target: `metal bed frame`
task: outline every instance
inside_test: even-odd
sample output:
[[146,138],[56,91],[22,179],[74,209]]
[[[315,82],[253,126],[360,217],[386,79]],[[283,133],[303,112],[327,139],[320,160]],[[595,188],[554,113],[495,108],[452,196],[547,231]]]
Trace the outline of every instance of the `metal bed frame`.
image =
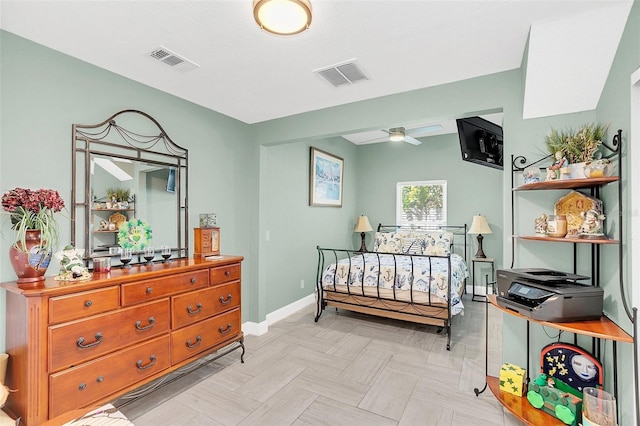
[[[327,306],[388,318],[417,323],[439,326],[438,332],[447,331],[447,350],[450,350],[451,340],[451,259],[450,255],[441,256],[410,254],[364,252],[355,250],[324,248],[317,246],[319,256],[316,281],[317,291],[317,302],[315,322],[319,320],[322,313]],[[446,258],[448,263],[447,294],[449,298],[446,304],[441,301],[432,301],[431,292],[427,292],[428,302],[418,302],[413,300],[413,281],[409,291],[410,301],[397,299],[395,286],[392,290],[392,297],[380,295],[380,286],[375,291],[377,296],[365,296],[364,273],[360,278],[359,287],[361,291],[357,293],[351,289],[350,285],[346,285],[346,291],[337,290],[336,280],[337,268],[333,280],[333,288],[323,288],[322,281],[323,272],[327,266],[342,259],[349,259],[348,277],[351,275],[352,257],[361,255],[364,264],[365,253],[371,253],[376,254],[378,275],[378,284],[380,280],[380,254],[393,256],[394,262],[393,278],[395,282],[397,276],[396,271],[398,257],[410,257],[412,268],[414,264],[414,258]],[[467,225],[442,226],[437,227],[386,225],[378,224],[377,232],[391,232],[404,230],[429,231],[447,231],[453,233],[450,253],[462,244],[462,251],[458,251],[467,263]]]

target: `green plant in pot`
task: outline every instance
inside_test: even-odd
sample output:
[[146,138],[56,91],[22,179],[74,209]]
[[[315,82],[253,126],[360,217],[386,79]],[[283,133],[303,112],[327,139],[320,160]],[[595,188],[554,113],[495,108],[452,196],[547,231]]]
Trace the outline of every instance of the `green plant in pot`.
[[599,154],[599,149],[609,126],[595,123],[591,123],[583,126],[576,131],[572,129],[561,130],[551,129],[550,133],[545,137],[545,143],[550,154],[554,155],[558,152],[562,152],[567,159],[569,163],[574,163],[587,162],[597,158]]
[[106,191],[108,200],[113,202],[114,201],[118,203],[128,203],[130,199],[130,190],[127,188],[118,187],[116,188],[108,188]]
[[[577,131],[572,129],[559,130],[553,129],[545,136],[545,144],[550,154],[554,156],[559,152],[571,164],[586,163],[598,158],[601,156],[600,147],[607,131],[609,126],[597,123],[591,123],[580,127]],[[584,177],[583,170],[579,170],[573,178]]]
[[51,256],[59,241],[59,227],[53,214],[61,211],[64,207],[64,203],[57,190],[45,189],[33,190],[20,188],[16,188],[4,194],[1,199],[3,210],[10,214],[12,227],[16,232],[15,240],[10,249],[11,262],[18,277],[18,282],[29,282],[42,280],[50,261]]

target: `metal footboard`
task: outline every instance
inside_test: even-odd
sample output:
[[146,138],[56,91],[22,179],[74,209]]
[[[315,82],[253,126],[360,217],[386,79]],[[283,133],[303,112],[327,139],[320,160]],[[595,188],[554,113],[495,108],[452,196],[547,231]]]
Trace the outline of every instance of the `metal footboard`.
[[[318,246],[318,263],[316,280],[317,294],[315,323],[319,320],[325,308],[329,306],[390,318],[439,326],[438,332],[446,331],[447,335],[447,350],[450,350],[451,336],[451,290],[452,274],[451,255],[441,256],[367,252],[344,249],[322,248]],[[446,301],[434,295],[430,291],[424,292],[415,288],[415,263],[418,258],[423,258],[429,269],[428,277],[435,280],[432,268],[433,258],[443,258],[447,260]],[[406,277],[398,272],[398,263],[401,258],[408,259],[411,273]],[[393,260],[393,266],[390,271],[388,265],[383,269],[380,259],[385,256]],[[358,271],[352,264],[360,259],[362,263],[362,270]],[[326,276],[325,271],[333,264],[335,264],[332,275]],[[382,281],[393,282],[391,288],[381,286]],[[347,265],[346,272],[337,266],[340,261]],[[409,285],[409,289],[398,290],[406,280]],[[364,274],[366,270],[377,271],[375,276]],[[431,288],[431,280],[426,283],[427,290]],[[415,296],[419,293],[423,295],[417,301]]]

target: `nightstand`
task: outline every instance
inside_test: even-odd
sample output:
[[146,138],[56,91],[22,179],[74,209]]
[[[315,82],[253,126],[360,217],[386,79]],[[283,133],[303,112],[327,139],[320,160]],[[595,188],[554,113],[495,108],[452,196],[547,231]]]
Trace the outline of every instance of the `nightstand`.
[[[490,264],[491,270],[491,275],[489,278],[489,282],[493,282],[494,279],[495,269],[494,259],[486,257],[485,258],[473,257],[472,260],[472,301],[480,301],[485,302],[487,301],[486,296],[479,294],[475,294],[476,278],[476,263],[485,264]],[[488,285],[485,290],[485,294],[488,294]],[[475,299],[478,297],[479,299]]]
[[207,228],[194,228],[194,257],[206,257],[220,254],[220,227],[209,227]]

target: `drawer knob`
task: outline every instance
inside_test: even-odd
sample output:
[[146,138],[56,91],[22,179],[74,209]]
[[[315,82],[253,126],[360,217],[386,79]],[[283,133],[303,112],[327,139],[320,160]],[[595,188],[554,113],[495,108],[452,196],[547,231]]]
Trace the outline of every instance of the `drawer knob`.
[[87,386],[86,383],[81,383],[78,388],[81,391],[85,389],[86,389]]
[[104,378],[103,376],[98,376],[96,380],[99,383],[103,382]]
[[195,310],[193,310],[191,305],[187,306],[187,313],[190,315],[194,315],[199,313],[202,312],[203,305],[200,303],[198,303]]
[[219,327],[219,330],[220,334],[227,334],[231,331],[232,327],[232,324],[230,323],[228,323],[226,329],[224,329],[221,327]]
[[140,321],[136,321],[135,326],[136,329],[142,331],[150,329],[155,325],[155,319],[152,315],[150,318],[149,316],[148,323],[150,325],[144,326],[142,326],[142,322]]
[[232,295],[230,294],[228,294],[226,301],[223,296],[220,296],[219,301],[220,299],[221,304],[225,305],[229,304],[232,300]]
[[230,272],[228,269],[226,272],[225,270],[225,276],[228,277],[229,277],[231,273]]
[[89,343],[85,344],[85,340],[84,337],[80,337],[77,341],[77,346],[83,349],[89,348],[97,345],[101,343],[103,339],[103,336],[101,332],[99,332],[95,334],[95,338],[94,342]]
[[196,278],[194,277],[192,277],[190,281],[192,283],[190,284],[195,284],[196,282]]
[[89,307],[92,306],[92,301],[90,300],[86,300],[88,301],[85,301],[84,305],[85,307]]
[[152,287],[148,287],[146,290],[146,294],[149,295],[152,293]]
[[136,363],[137,368],[141,370],[143,370],[151,367],[156,364],[156,359],[155,355],[151,355],[150,358],[150,362],[145,365],[143,365],[143,361],[142,360],[138,360]]
[[192,344],[190,339],[186,341],[186,344],[187,348],[192,348],[196,347],[201,344],[202,339],[200,335],[199,334],[196,338],[196,341]]

